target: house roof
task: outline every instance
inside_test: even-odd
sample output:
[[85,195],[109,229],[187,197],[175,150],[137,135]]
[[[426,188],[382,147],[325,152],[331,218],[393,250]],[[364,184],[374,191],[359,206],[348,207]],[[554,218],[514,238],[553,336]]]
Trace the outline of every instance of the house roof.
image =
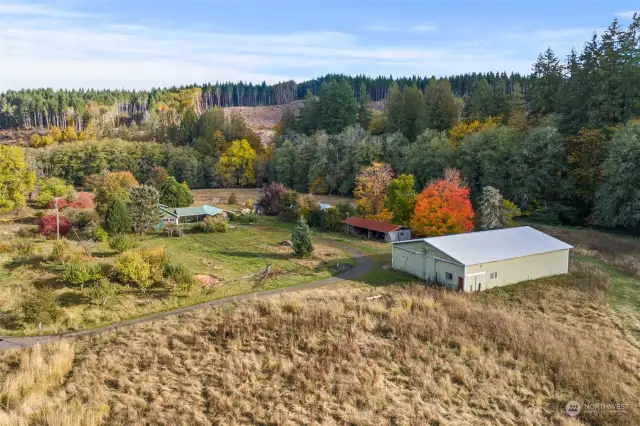
[[[421,239],[412,241],[423,241],[441,251],[466,266],[503,260],[568,249],[574,247],[535,229],[528,226],[521,227],[484,231]],[[403,241],[394,244],[406,243],[411,241]]]
[[342,223],[361,228],[384,233],[392,232],[397,230],[403,228],[403,226],[394,224],[367,219],[353,216],[355,217],[350,217],[342,221]]
[[203,206],[179,208],[172,209],[177,216],[181,217],[188,216],[192,216],[207,215],[214,216],[222,212],[223,210],[216,207],[211,206],[207,205],[203,205]]

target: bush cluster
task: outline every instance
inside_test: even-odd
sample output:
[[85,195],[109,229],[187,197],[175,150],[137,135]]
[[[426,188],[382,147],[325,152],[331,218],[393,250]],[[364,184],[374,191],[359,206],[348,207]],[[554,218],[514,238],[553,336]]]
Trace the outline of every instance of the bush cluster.
[[63,263],[63,270],[59,276],[60,281],[73,285],[80,285],[83,289],[85,284],[102,279],[103,275],[100,265],[82,260],[73,260]]
[[229,227],[228,220],[222,215],[218,215],[216,216],[211,216],[207,217],[202,221],[197,223],[194,227],[194,229],[207,233],[224,233],[228,231]]
[[51,289],[44,289],[38,291],[27,297],[20,303],[20,310],[22,314],[23,322],[31,324],[39,324],[37,323],[48,324],[53,323],[58,318],[60,311],[56,295]]
[[121,253],[137,248],[139,244],[133,236],[124,234],[126,235],[116,235],[110,238],[109,239],[109,247],[112,249],[117,251]]
[[102,242],[106,242],[109,238],[109,236],[107,232],[101,227],[97,227],[92,231],[91,236],[95,241]]

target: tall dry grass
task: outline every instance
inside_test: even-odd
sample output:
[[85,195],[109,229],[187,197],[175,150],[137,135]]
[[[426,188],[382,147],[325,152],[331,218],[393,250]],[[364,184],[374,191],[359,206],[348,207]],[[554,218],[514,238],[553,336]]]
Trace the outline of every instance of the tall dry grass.
[[[490,293],[465,295],[420,286],[374,290],[383,297],[367,300],[373,290],[324,290],[194,313],[78,343],[83,356],[77,358],[72,372],[59,390],[65,400],[97,405],[105,401],[110,408],[103,424],[113,425],[228,425],[251,424],[280,425],[317,424],[329,425],[522,424],[532,425],[559,424],[640,425],[640,350],[629,343],[608,314],[600,296],[609,280],[590,265],[575,263],[569,274]],[[582,412],[576,422],[564,415],[564,404],[573,398],[589,402],[614,402],[631,404],[627,412]]]
[[635,277],[640,279],[640,239],[632,237],[623,237],[600,231],[585,229],[573,229],[558,227],[540,225],[536,225],[537,228],[546,233],[564,241],[574,246],[577,253],[597,257],[609,264]]
[[106,412],[106,404],[96,408],[94,403],[87,405],[76,399],[67,400],[56,395],[72,369],[75,353],[73,344],[65,341],[42,346],[39,345],[27,350],[12,352],[2,357],[2,371],[0,375],[0,425],[12,426],[33,425],[60,426],[88,426],[100,424]]

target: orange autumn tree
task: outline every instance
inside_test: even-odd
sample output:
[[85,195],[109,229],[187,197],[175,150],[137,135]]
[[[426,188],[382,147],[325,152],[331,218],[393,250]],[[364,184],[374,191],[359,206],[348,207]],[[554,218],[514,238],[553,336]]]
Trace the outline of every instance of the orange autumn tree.
[[457,170],[447,169],[444,179],[435,181],[428,185],[417,198],[414,214],[411,220],[411,227],[414,233],[425,236],[436,236],[468,232],[473,229],[474,214],[469,197],[469,189],[462,184],[460,174]]
[[387,189],[393,178],[393,171],[390,165],[378,162],[374,162],[371,166],[366,167],[358,176],[356,180],[356,186],[354,193],[359,207],[364,217],[375,220],[386,221],[391,219],[392,215],[390,211],[385,208],[384,203],[387,193]]

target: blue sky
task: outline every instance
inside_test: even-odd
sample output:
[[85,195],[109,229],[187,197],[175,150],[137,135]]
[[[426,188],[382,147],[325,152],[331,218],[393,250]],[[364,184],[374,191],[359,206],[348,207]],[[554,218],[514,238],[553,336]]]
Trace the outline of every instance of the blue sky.
[[75,88],[83,87],[140,89],[195,83],[239,80],[271,83],[289,79],[302,80],[330,73],[381,75],[446,75],[470,72],[502,71],[528,73],[539,52],[551,46],[563,58],[573,46],[580,49],[594,31],[602,31],[617,16],[624,25],[640,7],[637,1],[599,0],[477,1],[253,0],[163,0],[51,0],[44,2],[21,0],[0,0],[0,90],[34,87]]

